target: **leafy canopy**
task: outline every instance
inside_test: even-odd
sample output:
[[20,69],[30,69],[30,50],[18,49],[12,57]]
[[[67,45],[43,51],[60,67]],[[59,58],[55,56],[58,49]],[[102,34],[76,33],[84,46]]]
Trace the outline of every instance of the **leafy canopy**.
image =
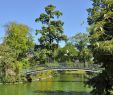
[[11,48],[15,50],[16,50],[18,58],[19,56],[19,58],[23,55],[24,57],[26,52],[27,53],[33,46],[33,39],[31,34],[30,34],[28,26],[22,24],[18,24],[14,22],[12,23],[11,23],[7,25],[6,26],[6,36],[4,42],[5,43]]
[[66,40],[66,36],[64,35],[63,34],[63,24],[64,24],[61,20],[57,19],[59,20],[53,20],[58,18],[63,14],[59,11],[56,11],[55,9],[56,7],[52,5],[49,5],[45,7],[45,13],[39,14],[41,15],[37,18],[36,19],[35,21],[37,22],[41,22],[42,24],[42,29],[40,30],[38,30],[37,29],[36,34],[39,33],[41,34],[41,37],[39,39],[40,44],[47,46],[49,49],[48,45],[49,46],[53,47],[51,46],[55,43],[57,43],[62,40]]
[[100,67],[103,68],[102,73],[100,73],[95,77],[94,77],[88,81],[88,84],[93,87],[92,93],[94,94],[92,95],[111,95],[111,91],[113,90],[112,86],[113,88],[113,63],[112,65],[113,59],[113,0],[91,0],[93,3],[93,7],[88,9],[88,14],[89,14],[88,18],[88,22],[90,26],[89,30],[90,36],[90,40],[93,54],[94,58],[94,62],[102,66]]
[[[39,22],[43,25],[42,26],[40,30],[36,30],[36,36],[39,32],[41,35],[42,36],[38,39],[41,47],[40,49],[46,49],[43,51],[49,51],[47,52],[43,52],[45,53],[47,57],[51,58],[54,57],[54,50],[58,48],[58,45],[60,41],[66,41],[67,37],[63,34],[63,25],[64,23],[58,18],[63,15],[62,14],[60,11],[56,10],[56,7],[53,5],[49,5],[45,7],[45,12],[40,14],[41,15],[37,18],[36,19],[36,20],[34,21]],[[42,55],[44,54],[39,53]],[[41,58],[43,58],[42,56]]]

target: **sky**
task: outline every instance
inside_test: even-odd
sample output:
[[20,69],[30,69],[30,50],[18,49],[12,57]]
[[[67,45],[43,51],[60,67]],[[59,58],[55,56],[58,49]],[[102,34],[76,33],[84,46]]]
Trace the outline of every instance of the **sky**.
[[[0,0],[0,42],[1,42],[4,35],[5,31],[4,25],[8,24],[10,22],[14,22],[14,21],[18,23],[22,23],[29,26],[32,30],[33,36],[35,34],[35,30],[40,28],[40,24],[36,23],[35,20],[40,14],[44,12],[44,7],[50,4],[51,4],[55,5],[57,10],[59,10],[63,13],[63,17],[62,15],[61,19],[64,23],[64,33],[69,37],[73,36],[74,35],[79,32],[84,32],[88,31],[85,29],[88,27],[87,20],[88,14],[86,10],[87,9],[91,7],[91,3],[90,0]],[[34,38],[35,42],[39,41],[37,40],[38,36]]]

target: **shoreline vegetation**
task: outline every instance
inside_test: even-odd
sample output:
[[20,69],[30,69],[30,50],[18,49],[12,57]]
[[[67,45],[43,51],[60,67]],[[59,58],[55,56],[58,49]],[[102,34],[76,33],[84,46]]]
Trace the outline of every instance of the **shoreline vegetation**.
[[[49,70],[45,72],[41,72],[30,76],[32,78],[32,82],[41,81],[46,80],[50,78],[53,78],[57,76],[62,73],[67,74],[74,74],[82,77],[82,80],[84,75],[85,77],[86,73],[85,71],[81,69],[82,70],[72,71],[63,71],[61,72]],[[0,83],[1,84],[17,84],[24,83],[22,84],[27,83],[31,83],[29,82],[28,82],[26,78],[24,76],[24,80],[17,82],[10,82]]]

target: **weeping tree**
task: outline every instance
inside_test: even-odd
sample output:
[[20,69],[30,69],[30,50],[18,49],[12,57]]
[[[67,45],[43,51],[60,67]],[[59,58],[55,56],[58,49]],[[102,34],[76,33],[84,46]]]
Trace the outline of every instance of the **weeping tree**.
[[40,33],[41,35],[42,36],[38,39],[40,44],[39,47],[40,45],[40,52],[41,50],[46,52],[42,52],[39,54],[43,55],[46,55],[49,59],[49,63],[52,59],[53,61],[54,55],[54,50],[58,48],[59,44],[59,42],[64,40],[65,42],[66,38],[66,37],[63,33],[63,25],[64,23],[60,20],[59,19],[60,16],[62,16],[62,13],[59,11],[54,9],[57,8],[53,5],[49,5],[45,7],[45,13],[41,13],[39,17],[35,19],[37,20],[34,21],[39,22],[41,22],[42,26],[40,30],[36,30],[36,35]]
[[95,95],[111,95],[111,91],[113,90],[113,0],[90,0],[93,2],[92,6],[93,4],[92,8],[89,8],[88,11],[88,21],[90,28],[89,27],[90,39],[91,45],[94,58],[94,63],[97,64],[101,65],[100,70],[102,67],[102,72],[101,72],[96,76],[92,78],[87,82],[88,84],[89,85],[93,87],[92,94]]

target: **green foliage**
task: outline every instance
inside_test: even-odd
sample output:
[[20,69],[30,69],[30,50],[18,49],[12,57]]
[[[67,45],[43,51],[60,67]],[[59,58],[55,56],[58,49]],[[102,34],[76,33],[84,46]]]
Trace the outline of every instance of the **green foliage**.
[[59,48],[58,51],[57,57],[56,55],[58,61],[61,62],[71,61],[74,62],[78,55],[78,53],[77,49],[74,45],[70,44],[65,45],[63,48]]
[[45,72],[40,72],[36,74],[31,76],[34,81],[40,80],[38,81],[43,80],[50,78],[54,76],[56,76],[57,72],[55,71],[49,70]]
[[[48,53],[46,53],[46,55],[43,53],[43,54],[42,56],[42,54],[41,52],[40,55],[41,53],[40,57],[41,56],[42,59],[46,57],[42,57],[44,54],[45,56],[46,56],[50,58],[50,59],[54,59],[51,57],[54,57],[54,51],[57,47],[58,49],[58,43],[63,40],[65,41],[66,39],[66,37],[63,33],[63,24],[64,24],[60,19],[59,21],[59,17],[63,14],[59,11],[56,11],[55,9],[56,7],[52,5],[49,5],[45,7],[45,13],[39,14],[41,15],[37,18],[36,19],[35,21],[37,22],[41,22],[42,23],[42,27],[41,30],[36,30],[36,34],[40,33],[41,35],[42,36],[38,39],[40,43],[41,47],[41,49],[47,49]],[[56,16],[58,20],[53,20],[56,19]]]
[[1,75],[0,75],[2,83],[3,82],[15,82],[19,81],[19,77],[21,76],[20,73],[21,70],[29,67],[30,66],[28,54],[29,50],[33,48],[33,40],[31,35],[29,31],[29,29],[26,25],[14,23],[11,23],[6,26],[6,33],[3,44],[0,45],[0,65]]
[[3,44],[1,45],[0,46],[0,70],[1,74],[0,72],[0,78],[2,82],[7,82],[7,78],[9,77],[12,78],[9,76],[15,76],[16,74],[15,69],[16,71],[16,64],[15,66],[16,62],[15,58],[16,60],[16,55],[15,51],[10,48],[8,48],[10,47],[4,44]]
[[95,63],[102,65],[101,68],[103,68],[103,69],[102,73],[99,74],[95,77],[94,77],[88,81],[88,84],[93,87],[93,92],[92,90],[93,95],[111,95],[111,93],[110,93],[113,89],[113,75],[113,63],[112,65],[113,59],[113,41],[113,9],[113,0],[90,0],[93,1],[93,7],[88,9],[89,16],[88,17],[88,22],[90,26],[89,30],[90,36],[90,40]]
[[55,63],[46,63],[47,66],[51,68],[54,67],[52,68],[56,67],[59,67],[61,65],[57,62],[53,62]]
[[5,43],[11,48],[15,50],[16,50],[17,55],[17,59],[21,59],[22,56],[27,56],[25,55],[33,46],[33,40],[31,35],[29,31],[29,29],[26,25],[20,24],[18,24],[14,22],[15,23],[11,23],[6,26],[6,36],[4,42]]
[[92,58],[92,53],[90,49],[86,48],[84,48],[79,52],[78,57],[78,58],[82,63],[83,61],[85,65],[85,62],[89,62],[87,63],[91,62],[93,57]]
[[84,66],[85,66],[85,62],[87,62],[91,60],[92,56],[92,54],[88,46],[91,45],[89,43],[89,39],[88,34],[84,33],[79,33],[69,39],[70,44],[71,43],[77,48],[78,52],[78,58],[80,62],[84,62]]
[[89,41],[88,34],[84,33],[80,33],[76,34],[76,35],[71,37],[69,40],[72,44],[76,46],[79,51],[80,51],[84,48],[87,47],[88,43],[89,45]]
[[36,55],[38,58],[38,62],[39,60],[40,64],[45,64],[46,61],[47,63],[47,54],[51,53],[48,51],[46,50],[48,49],[43,49],[39,50],[37,53],[36,51]]

